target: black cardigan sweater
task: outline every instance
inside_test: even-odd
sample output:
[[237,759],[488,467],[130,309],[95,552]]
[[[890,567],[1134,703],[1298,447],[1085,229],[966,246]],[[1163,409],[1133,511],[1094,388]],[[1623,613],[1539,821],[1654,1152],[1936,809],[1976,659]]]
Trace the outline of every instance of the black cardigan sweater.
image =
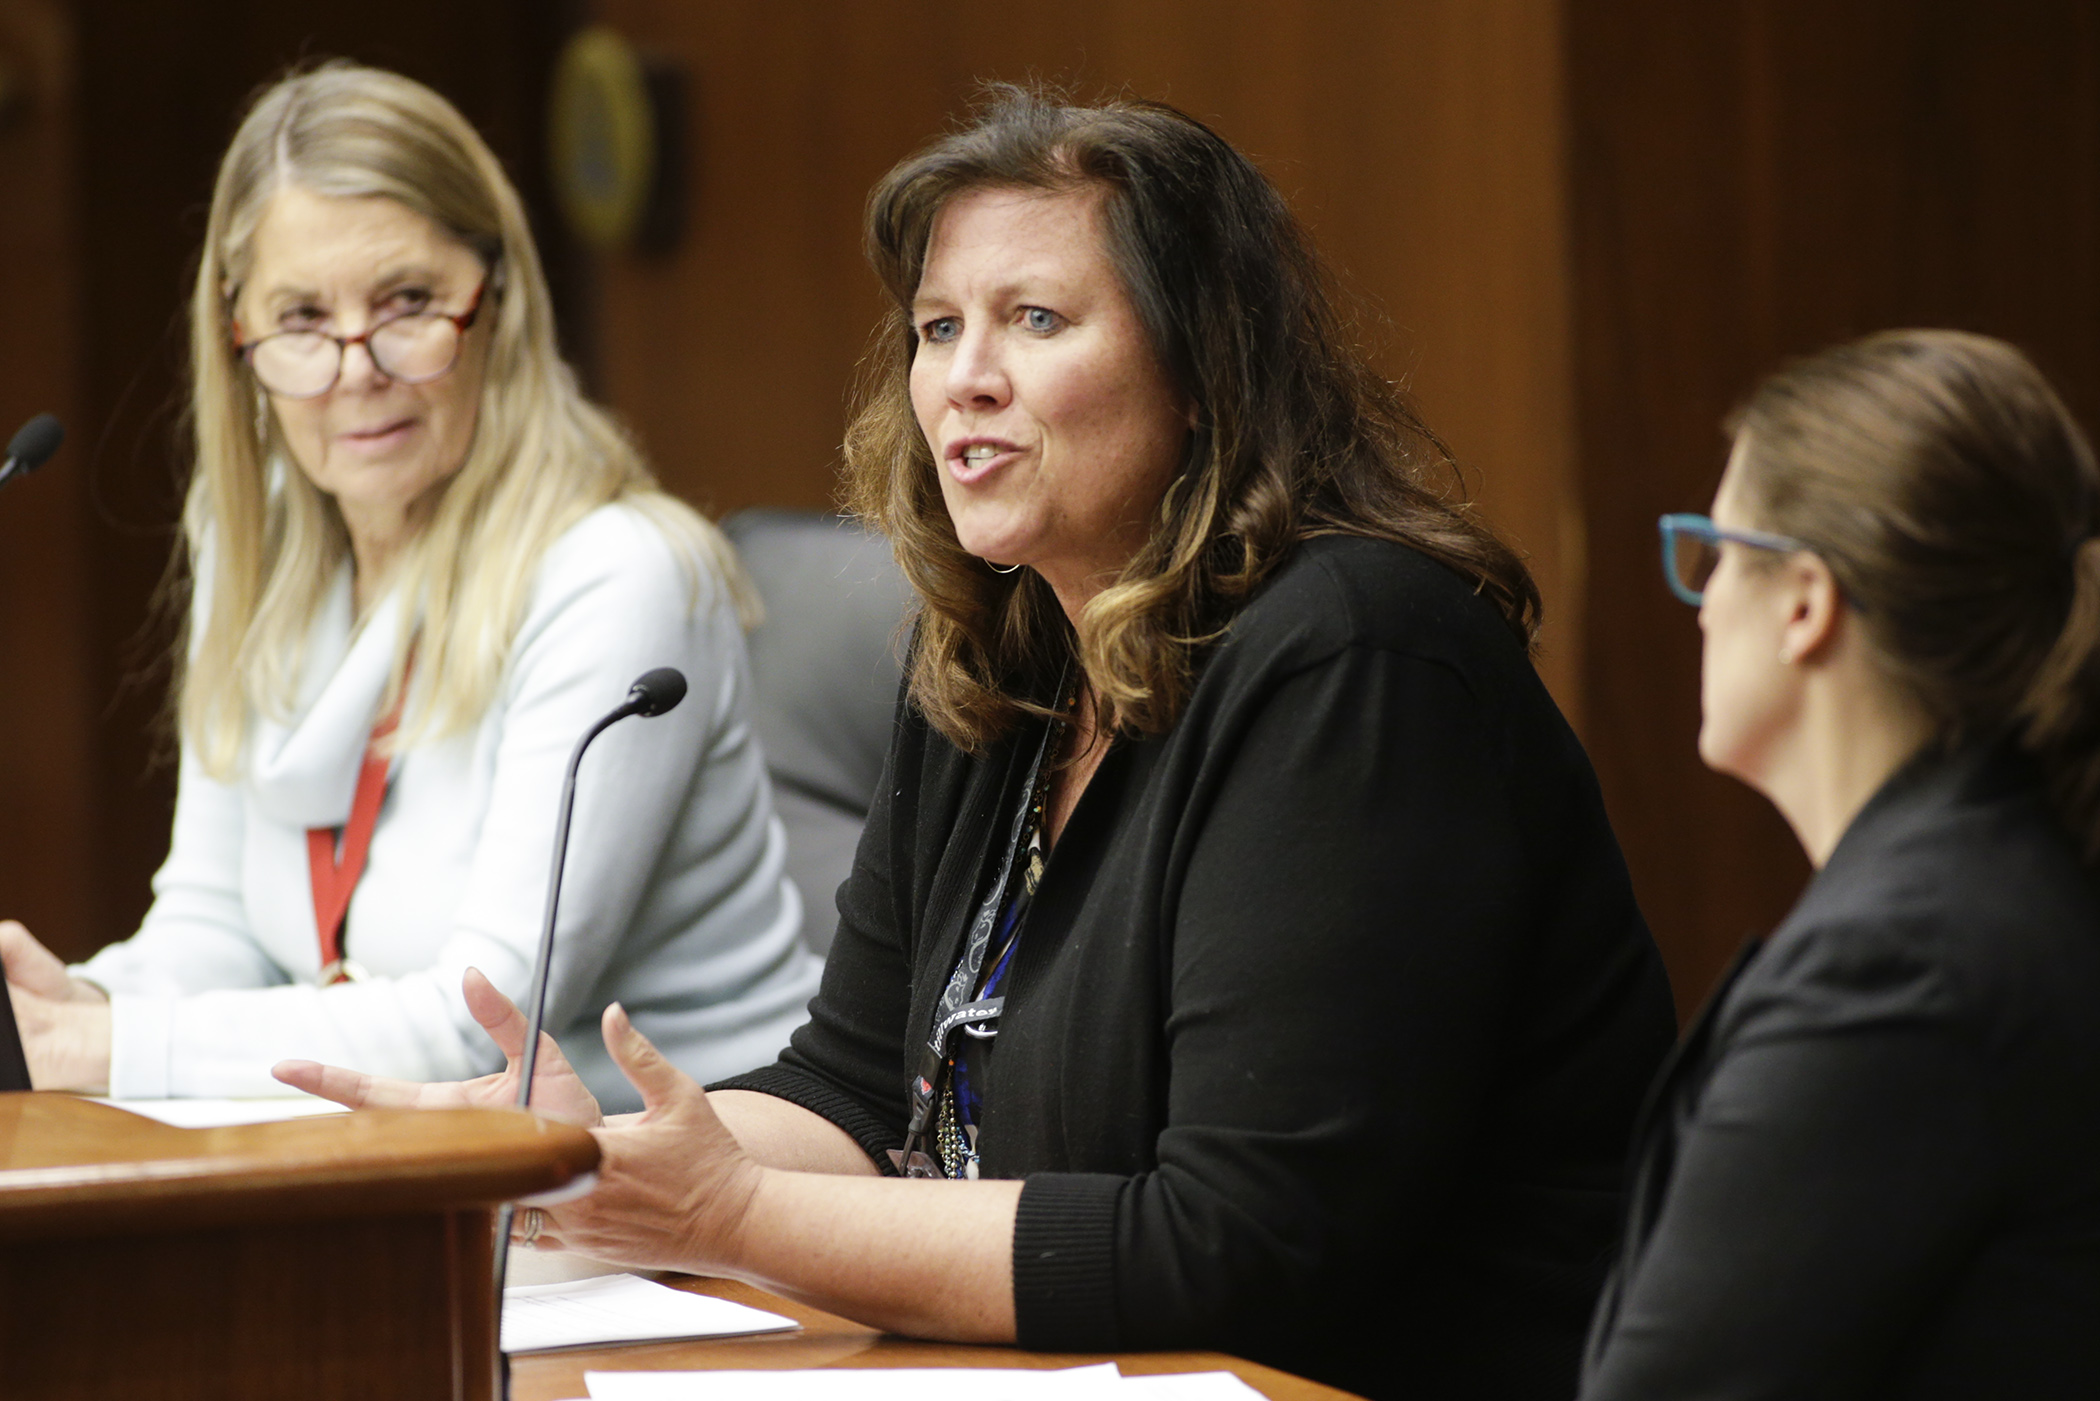
[[2100,1396],[2100,898],[2024,757],[1989,747],[1916,760],[1892,778],[1855,819],[1795,909],[1761,949],[1751,950],[1693,1025],[1642,1119],[1630,1221],[1620,1263],[1599,1312],[1582,1396],[1590,1401],[1677,1398],[2059,1398]]
[[[1024,1178],[1012,1258],[1020,1342],[1041,1349],[1222,1348],[1370,1395],[1564,1397],[1573,1391],[1584,1328],[1616,1234],[1626,1139],[1643,1090],[1674,1036],[1666,984],[1583,752],[1499,616],[1454,575],[1415,551],[1389,543],[1327,537],[1299,548],[1210,652],[1184,714],[1169,734],[1113,744],[1053,851],[1006,988],[1005,1015],[984,1083],[980,1147],[986,1175]],[[725,1084],[783,1096],[841,1125],[884,1171],[903,1136],[909,1076],[1012,812],[1035,730],[972,757],[948,743],[902,706],[882,786],[838,905],[842,919],[812,1016],[777,1064]]]

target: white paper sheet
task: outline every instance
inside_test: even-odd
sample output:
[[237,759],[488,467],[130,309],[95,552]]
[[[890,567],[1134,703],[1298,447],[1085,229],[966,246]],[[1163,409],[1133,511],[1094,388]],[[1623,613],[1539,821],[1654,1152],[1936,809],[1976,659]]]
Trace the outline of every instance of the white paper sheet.
[[514,1353],[578,1346],[685,1338],[746,1335],[797,1328],[794,1320],[732,1302],[671,1288],[630,1274],[617,1274],[579,1280],[506,1288],[502,1322],[502,1350]]
[[1263,1394],[1231,1372],[1213,1372],[1154,1374],[1123,1377],[1116,1401],[1265,1401]]
[[101,1103],[180,1128],[225,1127],[347,1113],[343,1106],[311,1095],[280,1098],[239,1099],[97,1099]]
[[757,1371],[589,1371],[585,1378],[591,1401],[924,1401],[929,1396],[958,1395],[981,1401],[1112,1401],[1123,1380],[1113,1362],[1083,1367],[1054,1370],[1006,1369],[825,1369]]

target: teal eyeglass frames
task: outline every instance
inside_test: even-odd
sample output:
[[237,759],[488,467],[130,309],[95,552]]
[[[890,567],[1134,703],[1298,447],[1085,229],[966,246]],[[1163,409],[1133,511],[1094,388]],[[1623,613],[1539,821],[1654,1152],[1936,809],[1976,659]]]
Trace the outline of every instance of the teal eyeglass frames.
[[1663,569],[1670,590],[1688,605],[1701,606],[1705,588],[1719,562],[1722,541],[1786,554],[1810,549],[1808,545],[1789,537],[1754,531],[1736,531],[1721,529],[1707,516],[1695,514],[1669,514],[1659,518]]

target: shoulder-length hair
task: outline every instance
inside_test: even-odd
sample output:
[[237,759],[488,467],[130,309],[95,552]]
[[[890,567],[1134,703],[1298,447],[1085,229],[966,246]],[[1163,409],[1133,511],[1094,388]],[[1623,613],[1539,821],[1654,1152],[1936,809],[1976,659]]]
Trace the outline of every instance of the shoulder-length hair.
[[[845,442],[848,504],[888,535],[922,606],[909,680],[912,700],[941,734],[977,751],[1030,715],[1074,654],[1093,688],[1103,727],[1155,734],[1171,728],[1187,700],[1200,654],[1301,540],[1330,533],[1398,540],[1436,559],[1486,594],[1527,647],[1537,632],[1540,596],[1522,560],[1466,511],[1447,450],[1344,333],[1321,261],[1276,188],[1248,159],[1202,123],[1162,103],[1122,100],[1095,107],[1064,106],[1032,91],[999,86],[974,121],[899,164],[872,190],[865,221],[866,252],[891,301]],[[913,416],[908,380],[916,342],[910,313],[936,217],[961,194],[991,187],[1057,192],[1098,189],[1107,249],[1168,380],[1195,406],[1197,419],[1179,477],[1170,484],[1146,543],[1071,627],[1048,586],[1032,569],[1001,575],[961,549],[944,505],[932,452]]]
[[285,78],[263,91],[248,110],[220,164],[189,314],[194,468],[186,502],[176,588],[194,583],[186,643],[178,645],[178,730],[213,775],[232,775],[252,716],[286,714],[294,707],[306,632],[350,550],[337,505],[294,467],[266,395],[235,351],[232,308],[251,267],[254,234],[275,192],[291,186],[322,196],[389,198],[425,217],[479,256],[488,277],[476,333],[490,338],[472,445],[419,534],[393,567],[392,583],[415,608],[415,626],[404,628],[387,694],[399,696],[413,648],[419,698],[396,744],[458,731],[477,723],[493,697],[544,550],[571,525],[597,506],[622,499],[647,512],[697,570],[712,570],[744,611],[750,598],[727,542],[697,514],[661,492],[632,442],[604,412],[587,402],[556,349],[550,297],[521,203],[493,154],[459,112],[432,90],[391,72],[336,62]]

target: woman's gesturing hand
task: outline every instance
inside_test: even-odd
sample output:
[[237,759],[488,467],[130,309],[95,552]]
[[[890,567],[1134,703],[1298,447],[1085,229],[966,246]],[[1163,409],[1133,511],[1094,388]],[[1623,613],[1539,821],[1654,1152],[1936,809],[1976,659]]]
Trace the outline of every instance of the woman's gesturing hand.
[[107,998],[99,989],[74,977],[19,921],[0,921],[0,958],[34,1087],[100,1093],[108,1089],[111,1053],[111,1013]]
[[723,1271],[733,1266],[743,1216],[764,1172],[717,1117],[705,1091],[669,1061],[632,1024],[622,1007],[615,1003],[605,1011],[602,1030],[608,1051],[644,1099],[643,1113],[623,1116],[593,1130],[602,1151],[596,1188],[582,1199],[546,1210],[545,1223],[534,1244],[541,1249],[575,1250],[596,1258],[641,1267]]
[[[469,1081],[425,1083],[388,1079],[304,1060],[282,1060],[271,1070],[276,1079],[292,1087],[352,1108],[418,1108],[509,1107],[516,1103],[520,1069],[529,1025],[522,1013],[479,970],[469,968],[463,978],[463,994],[469,1011],[507,1057],[504,1071]],[[554,1119],[587,1127],[604,1122],[599,1105],[565,1058],[554,1038],[543,1031],[534,1073],[532,1109]]]

